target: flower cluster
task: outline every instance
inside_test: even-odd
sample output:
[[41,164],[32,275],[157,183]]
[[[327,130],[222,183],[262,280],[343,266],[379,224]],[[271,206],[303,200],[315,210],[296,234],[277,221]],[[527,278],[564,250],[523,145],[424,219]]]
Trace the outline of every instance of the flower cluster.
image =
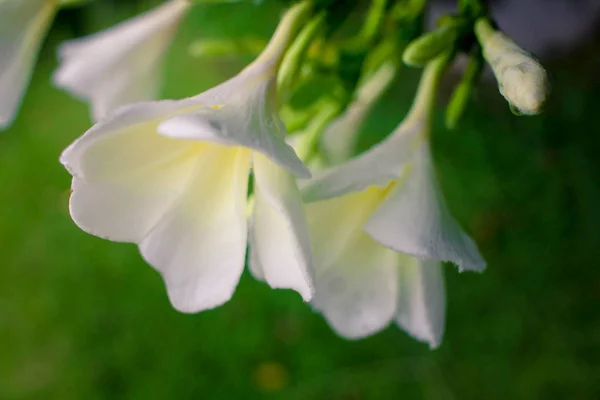
[[[431,124],[440,78],[465,37],[477,38],[478,59],[487,59],[498,78],[500,90],[512,106],[527,114],[539,113],[547,91],[545,73],[538,62],[491,26],[484,14],[465,11],[466,19],[445,24],[439,31],[413,38],[425,2],[398,2],[392,10],[386,10],[385,2],[374,1],[362,31],[341,49],[332,38],[329,13],[348,14],[352,7],[334,1],[300,1],[288,7],[272,37],[256,59],[234,77],[195,96],[177,100],[159,100],[161,61],[180,22],[193,4],[187,0],[169,0],[153,10],[94,35],[65,43],[58,49],[60,64],[53,78],[54,84],[90,104],[94,125],[65,150],[59,159],[73,177],[69,214],[83,231],[112,241],[136,243],[143,258],[162,275],[173,308],[192,313],[216,307],[231,299],[247,261],[252,274],[273,288],[293,289],[322,314],[339,335],[352,339],[371,335],[393,322],[410,335],[434,348],[441,343],[445,322],[445,289],[442,262],[457,264],[459,271],[482,271],[487,267],[475,244],[450,213],[439,187],[430,147]],[[44,34],[61,3],[57,0],[0,0],[0,125],[6,126],[14,119]],[[365,127],[366,118],[399,73],[402,58],[406,64],[424,67],[413,105],[403,120],[383,141],[355,157],[357,139]],[[478,71],[468,70],[452,113],[460,115]],[[289,99],[316,86],[324,88],[309,106],[297,110]],[[393,26],[404,35],[385,35],[383,27]],[[403,51],[407,35],[415,40]]]

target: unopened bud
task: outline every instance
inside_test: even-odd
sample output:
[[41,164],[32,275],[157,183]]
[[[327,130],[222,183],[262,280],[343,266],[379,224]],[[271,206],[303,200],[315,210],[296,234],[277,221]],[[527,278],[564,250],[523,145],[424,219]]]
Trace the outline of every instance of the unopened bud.
[[447,129],[451,130],[455,129],[466,108],[466,106],[471,95],[472,90],[472,86],[461,81],[454,89],[451,97],[446,108],[445,123]]
[[212,4],[231,3],[241,2],[245,0],[179,0],[182,1],[188,1],[192,3],[201,4]]
[[58,0],[57,5],[58,3],[58,7],[65,8],[84,5],[92,1],[93,0]]
[[444,26],[433,31],[423,35],[412,41],[406,48],[403,54],[403,61],[406,65],[418,67],[422,67],[442,53],[452,48],[453,44],[457,37],[457,31],[455,26]]
[[195,57],[218,57],[243,54],[255,56],[259,54],[266,44],[265,40],[253,38],[242,38],[240,39],[204,39],[193,42],[189,47],[189,54]]
[[460,81],[454,89],[446,109],[445,120],[446,127],[451,130],[455,129],[467,108],[469,100],[479,77],[483,66],[483,59],[479,47],[473,51]]
[[522,49],[506,35],[493,29],[487,19],[481,18],[476,22],[475,32],[482,47],[484,57],[491,67],[496,77],[500,92],[510,104],[512,109],[516,109],[520,114],[533,115],[540,113],[549,93],[549,85],[546,71],[540,63],[529,53]]

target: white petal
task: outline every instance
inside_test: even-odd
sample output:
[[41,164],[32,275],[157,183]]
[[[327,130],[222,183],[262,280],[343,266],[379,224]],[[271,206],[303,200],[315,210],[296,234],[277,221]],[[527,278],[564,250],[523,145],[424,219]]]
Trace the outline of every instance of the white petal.
[[335,261],[327,270],[317,277],[314,304],[316,309],[322,311],[333,329],[341,336],[353,339],[365,337],[375,333],[386,327],[392,319],[396,307],[397,285],[397,257],[392,251],[381,246],[366,235],[362,234],[346,251],[344,255]]
[[445,321],[445,289],[442,266],[439,262],[429,261],[422,261],[410,256],[400,256],[398,310],[396,318],[397,324],[409,334],[418,340],[427,342],[432,349],[438,347],[443,337]]
[[450,261],[458,265],[460,271],[465,270],[483,271],[485,263],[481,257],[474,242],[460,227],[456,220],[451,216],[439,191],[427,142],[423,142],[416,152],[413,163],[407,171],[405,181],[400,181],[386,199],[374,213],[364,227],[366,232],[383,245],[400,252],[429,260]]
[[276,108],[265,105],[265,99],[256,93],[250,98],[241,100],[237,98],[226,100],[226,104],[204,104],[210,106],[199,108],[189,113],[172,118],[160,124],[157,131],[166,136],[179,139],[210,141],[226,145],[238,145],[254,149],[264,154],[281,166],[299,177],[310,178],[310,172],[298,157],[292,147],[285,143],[286,129],[276,113]]
[[312,297],[314,291],[313,284],[313,270],[311,248],[301,197],[293,175],[260,154],[255,154],[253,164],[255,178],[253,219],[251,229],[251,238],[250,242],[252,247],[250,260],[251,268],[254,274],[263,279],[273,288],[287,288],[295,290],[300,293],[305,301],[309,301]]
[[214,148],[201,157],[193,178],[186,191],[140,245],[140,249],[145,259],[161,273],[165,282],[170,300],[175,308],[183,312],[196,312],[221,305],[230,299],[240,278],[244,266],[247,232],[245,211],[247,200],[247,185],[250,166],[250,151],[237,148],[226,148],[215,145],[208,145]]
[[249,227],[248,244],[248,258],[247,265],[250,272],[255,279],[261,281],[265,281],[264,269],[257,253],[257,247],[253,241],[253,236],[251,232],[253,228],[254,224],[253,218],[250,216],[248,223]]
[[96,181],[111,181],[132,173],[139,169],[147,168],[153,164],[158,164],[181,155],[198,143],[179,140],[173,140],[157,134],[156,128],[163,118],[175,115],[191,105],[183,100],[139,103],[134,105],[123,107],[100,122],[96,124],[67,148],[61,156],[61,161],[72,175],[89,182]]
[[132,172],[124,171],[122,176],[115,176],[116,180],[90,183],[73,177],[72,193],[70,201],[70,212],[73,219],[78,226],[88,233],[115,241],[139,243],[171,206],[185,188],[197,162],[199,153],[196,151]]
[[142,100],[150,100],[156,98],[159,87],[161,62],[164,54],[170,43],[176,27],[184,14],[189,7],[189,3],[181,0],[172,0],[148,12],[96,34],[64,43],[59,50],[61,65],[54,75],[53,80],[56,85],[91,103],[95,120],[102,118],[110,111],[122,105]]
[[374,188],[361,193],[356,193],[330,200],[308,204],[306,208],[313,246],[316,274],[316,291],[313,303],[316,309],[321,311],[338,334],[347,338],[358,338],[370,335],[384,328],[392,319],[396,310],[398,277],[398,257],[393,251],[385,248],[374,241],[359,228],[380,199],[381,194],[379,189]]
[[2,0],[0,4],[0,128],[6,127],[13,121],[24,94],[34,67],[39,49],[56,11],[56,6],[52,1],[42,0]]
[[346,163],[327,170],[315,177],[302,188],[303,197],[306,202],[318,201],[346,194],[352,192],[359,192],[371,186],[385,186],[402,175],[404,165],[409,158],[416,145],[422,140],[420,135],[425,128],[425,122],[420,120],[407,120],[396,129],[389,137],[366,152]]

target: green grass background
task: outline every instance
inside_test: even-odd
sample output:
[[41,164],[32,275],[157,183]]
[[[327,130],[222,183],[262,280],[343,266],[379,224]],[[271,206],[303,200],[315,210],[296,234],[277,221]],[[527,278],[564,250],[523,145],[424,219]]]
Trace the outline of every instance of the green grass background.
[[[61,13],[42,52],[40,61],[16,124],[0,137],[0,399],[427,399],[600,399],[600,160],[600,86],[597,75],[582,73],[578,63],[557,63],[548,65],[555,84],[548,112],[537,118],[514,117],[493,88],[482,86],[458,131],[446,132],[441,123],[441,110],[433,135],[434,154],[445,195],[454,214],[477,241],[489,266],[485,274],[459,273],[449,265],[446,270],[448,301],[446,336],[439,350],[431,351],[393,326],[366,340],[348,341],[338,337],[293,291],[271,290],[245,273],[232,300],[220,308],[195,315],[179,314],[170,307],[160,276],[142,261],[134,245],[113,243],[85,234],[72,223],[67,210],[70,176],[57,161],[61,150],[90,126],[87,106],[50,86],[50,74],[56,66],[55,48],[63,39],[103,29],[146,5],[98,2],[85,9]],[[279,10],[274,6],[231,5],[196,8],[187,19],[168,57],[165,92],[169,98],[195,94],[234,74],[247,59],[242,57],[208,61],[189,57],[186,50],[192,38],[255,35],[268,38],[276,23]],[[401,120],[409,105],[418,74],[408,70],[402,83],[388,94],[369,123],[362,147],[373,144]]]

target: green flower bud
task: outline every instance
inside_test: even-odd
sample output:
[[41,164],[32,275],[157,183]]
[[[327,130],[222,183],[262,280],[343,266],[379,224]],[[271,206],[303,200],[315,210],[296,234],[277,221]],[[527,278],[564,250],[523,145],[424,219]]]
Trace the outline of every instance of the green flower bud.
[[244,54],[248,54],[254,56],[258,55],[266,45],[266,41],[254,38],[243,38],[239,39],[204,39],[193,42],[189,47],[189,54],[195,57],[214,57]]
[[445,51],[450,50],[457,37],[457,31],[455,26],[444,26],[433,31],[423,35],[414,40],[408,45],[403,54],[403,59],[404,63],[410,66],[421,67],[425,65],[432,60]]
[[458,124],[458,122],[464,113],[467,104],[472,92],[472,86],[461,81],[454,89],[451,97],[446,108],[445,121],[446,128],[450,130],[455,129]]
[[73,7],[77,6],[84,5],[93,1],[94,0],[58,0],[58,3],[59,7],[64,8]]
[[189,1],[192,3],[201,4],[215,4],[228,3],[232,3],[241,2],[245,0],[186,0]]
[[451,130],[455,129],[460,119],[464,113],[468,105],[469,100],[479,77],[483,66],[483,60],[480,49],[478,47],[471,55],[464,73],[460,81],[454,89],[446,109],[445,120],[446,127]]
[[324,26],[326,13],[322,12],[306,23],[292,44],[287,50],[279,70],[278,77],[278,89],[280,93],[280,101],[289,96],[296,81],[305,58],[310,46],[321,31]]
[[534,115],[540,113],[549,93],[549,85],[546,71],[538,61],[530,54],[521,48],[507,36],[491,27],[489,20],[481,18],[475,23],[475,33],[483,49],[484,57],[491,67],[496,77],[500,93],[505,97],[513,109],[524,115]]

